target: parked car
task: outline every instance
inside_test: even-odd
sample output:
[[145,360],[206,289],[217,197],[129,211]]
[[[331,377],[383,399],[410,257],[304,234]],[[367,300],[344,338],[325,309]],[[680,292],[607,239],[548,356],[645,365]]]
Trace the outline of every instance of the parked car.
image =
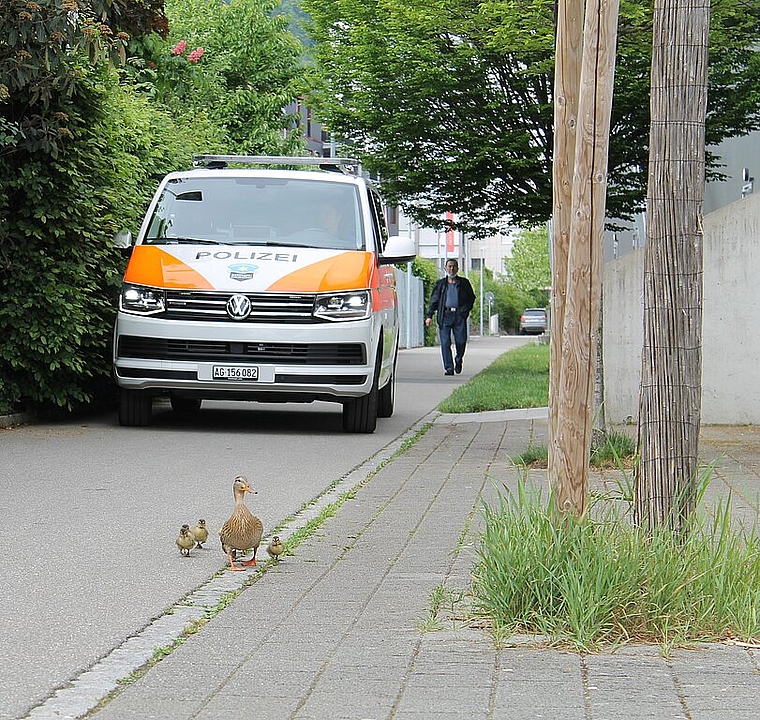
[[519,328],[520,334],[529,334],[527,333],[540,334],[546,332],[547,328],[547,314],[545,309],[541,308],[526,308],[521,316]]

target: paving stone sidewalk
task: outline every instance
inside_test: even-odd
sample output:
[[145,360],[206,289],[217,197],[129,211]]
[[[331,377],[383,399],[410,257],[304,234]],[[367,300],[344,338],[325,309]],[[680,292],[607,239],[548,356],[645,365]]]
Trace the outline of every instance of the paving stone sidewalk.
[[[485,630],[467,627],[445,612],[433,613],[434,598],[466,589],[475,555],[482,499],[492,499],[501,483],[514,488],[518,476],[507,459],[525,449],[529,439],[545,444],[546,420],[512,416],[487,422],[437,422],[407,451],[390,461],[289,557],[265,572],[230,605],[142,677],[127,685],[93,717],[99,720],[190,720],[364,719],[433,720],[488,718],[511,720],[635,720],[756,720],[760,715],[760,668],[757,649],[712,644],[678,652],[664,660],[656,647],[627,647],[613,654],[579,655],[518,642],[498,650]],[[733,455],[725,464],[725,475],[739,486],[742,469],[758,457]],[[715,454],[723,452],[716,444],[705,447]]]

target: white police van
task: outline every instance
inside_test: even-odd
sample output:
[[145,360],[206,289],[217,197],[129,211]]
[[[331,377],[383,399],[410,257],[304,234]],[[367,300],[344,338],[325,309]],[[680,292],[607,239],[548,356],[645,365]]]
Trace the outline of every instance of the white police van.
[[342,405],[342,425],[346,432],[374,433],[378,417],[390,417],[394,409],[399,322],[394,264],[412,259],[416,253],[412,238],[389,237],[379,194],[356,160],[335,158],[205,155],[193,157],[193,170],[169,173],[159,185],[131,251],[122,286],[114,336],[113,374],[120,389],[119,422],[130,427],[150,424],[153,398],[167,395],[175,412],[196,412],[204,399],[291,402],[333,401]]

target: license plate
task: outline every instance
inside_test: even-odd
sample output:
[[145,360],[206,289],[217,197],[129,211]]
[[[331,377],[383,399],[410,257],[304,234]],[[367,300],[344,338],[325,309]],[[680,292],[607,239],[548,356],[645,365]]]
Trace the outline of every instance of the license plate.
[[229,379],[255,381],[259,380],[259,368],[256,366],[223,366],[215,365],[213,368],[212,377],[215,379]]

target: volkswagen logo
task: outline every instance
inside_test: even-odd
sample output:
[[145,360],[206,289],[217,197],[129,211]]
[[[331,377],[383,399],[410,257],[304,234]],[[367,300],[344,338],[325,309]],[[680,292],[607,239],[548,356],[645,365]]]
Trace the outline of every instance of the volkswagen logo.
[[251,309],[251,302],[246,295],[236,294],[230,297],[226,305],[226,310],[230,318],[234,320],[244,320],[250,315]]

